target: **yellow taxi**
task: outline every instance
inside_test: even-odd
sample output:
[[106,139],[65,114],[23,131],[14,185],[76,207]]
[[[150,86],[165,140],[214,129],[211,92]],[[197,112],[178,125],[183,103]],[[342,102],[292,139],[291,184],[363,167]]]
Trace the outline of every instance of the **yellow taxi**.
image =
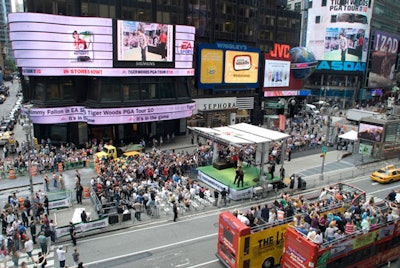
[[371,174],[370,178],[375,181],[381,183],[389,183],[400,180],[400,169],[399,169],[392,165],[389,165],[376,171]]

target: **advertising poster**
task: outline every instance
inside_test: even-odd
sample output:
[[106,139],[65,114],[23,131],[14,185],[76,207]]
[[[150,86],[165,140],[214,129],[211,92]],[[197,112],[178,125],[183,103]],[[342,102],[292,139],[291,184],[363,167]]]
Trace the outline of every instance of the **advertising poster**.
[[10,31],[10,38],[18,66],[23,67],[58,67],[62,68],[69,67],[85,68],[100,67],[106,68],[113,66],[112,41],[112,20],[104,18],[88,18],[64,16],[30,13],[9,13]]
[[[244,90],[248,88],[256,88],[259,84],[259,75],[260,49],[250,48],[246,44],[228,43],[221,42],[214,44],[198,44],[198,57],[197,80],[198,88],[220,90],[218,89],[229,90],[229,86],[232,86],[234,90]],[[241,84],[241,88],[237,87]]]
[[118,61],[126,61],[155,62],[160,61],[173,62],[173,38],[174,34],[172,25],[153,23],[149,23],[134,21],[125,21],[119,20],[117,23],[117,40]]
[[[153,23],[146,23],[127,21],[119,21],[107,18],[83,17],[78,17],[33,13],[11,13],[8,15],[10,39],[17,65],[22,68],[23,75],[30,76],[108,76],[122,77],[137,76],[194,76],[193,60],[195,36],[195,27],[184,25],[169,25]],[[138,33],[143,29],[143,35]]]
[[316,59],[320,61],[357,62],[366,62],[368,45],[369,29],[372,10],[372,0],[360,1],[344,1],[345,5],[341,5],[339,0],[331,1],[315,0],[309,10],[309,15],[307,37],[307,48],[314,53]]
[[201,83],[205,84],[222,83],[223,79],[223,51],[216,49],[201,49],[201,56],[202,62],[200,72],[200,79]]
[[359,126],[358,136],[360,139],[364,139],[372,141],[376,141],[378,142],[382,141],[383,130],[383,126],[372,125],[370,124],[364,123],[360,123]]
[[259,53],[233,51],[232,51],[225,51],[225,75],[224,75],[226,83],[258,83],[259,63]]
[[396,82],[395,71],[400,37],[384,32],[378,31],[374,31],[374,42],[372,47],[371,60],[371,69],[369,73],[368,87],[387,87],[395,84]]
[[291,62],[289,61],[269,60],[265,60],[265,66],[264,83],[263,87],[289,87],[290,69]]

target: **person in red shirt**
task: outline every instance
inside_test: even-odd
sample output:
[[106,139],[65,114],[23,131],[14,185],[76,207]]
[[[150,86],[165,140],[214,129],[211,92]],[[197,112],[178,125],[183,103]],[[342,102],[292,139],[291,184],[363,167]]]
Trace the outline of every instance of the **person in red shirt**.
[[79,37],[79,33],[76,31],[74,31],[73,34],[74,42],[74,46],[76,50],[83,50],[88,49],[88,46],[87,42]]
[[162,59],[166,60],[167,52],[166,48],[167,40],[167,36],[165,32],[163,30],[160,35],[159,42],[160,40],[160,45],[161,55]]

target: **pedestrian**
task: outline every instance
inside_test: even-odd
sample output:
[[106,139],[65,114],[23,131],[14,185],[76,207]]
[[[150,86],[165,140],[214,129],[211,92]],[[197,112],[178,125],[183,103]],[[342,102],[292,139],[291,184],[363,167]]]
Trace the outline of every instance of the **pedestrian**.
[[21,264],[20,268],[28,268],[27,264],[24,260]]
[[85,209],[83,209],[80,216],[81,217],[81,221],[84,223],[86,223],[88,221],[88,217],[85,211]]
[[76,230],[74,225],[72,221],[71,220],[69,227],[69,232],[72,242],[72,243],[75,247],[77,243],[76,240]]
[[391,192],[387,195],[385,199],[386,199],[390,202],[394,202],[396,201],[396,197],[397,193],[396,194],[395,190],[391,190]]
[[178,217],[178,208],[176,202],[177,201],[173,201],[173,211],[174,217],[173,221],[176,222]]
[[280,169],[280,179],[283,180],[285,176],[285,170],[283,166],[283,164]]
[[82,204],[82,200],[83,188],[81,184],[79,183],[77,183],[76,186],[76,196],[77,202],[78,204]]
[[65,191],[65,182],[62,174],[60,172],[59,176],[60,188],[61,191]]
[[291,160],[291,148],[287,148],[286,151],[287,158],[290,163]]
[[49,179],[47,174],[45,174],[44,179],[45,187],[45,191],[49,192],[50,190],[49,189],[50,179]]
[[241,166],[237,166],[236,170],[235,171],[235,178],[233,184],[236,184],[238,180],[240,173]]
[[290,185],[289,183],[290,194],[293,194],[294,190],[295,180],[295,175],[293,174],[290,178]]
[[58,179],[59,179],[57,174],[54,172],[53,173],[53,177],[52,175],[53,181],[53,186],[54,188],[58,188]]
[[30,216],[31,206],[31,202],[29,198],[30,197],[26,197],[24,200],[24,206],[26,210],[28,217]]
[[275,163],[273,162],[270,164],[269,171],[271,178],[272,181],[274,178],[275,167]]
[[224,189],[221,191],[221,199],[223,203],[224,206],[228,205],[227,204],[227,193],[226,188],[222,188]]
[[14,265],[15,268],[18,268],[19,266],[19,261],[20,255],[18,251],[14,248],[13,249],[11,253],[12,261]]
[[43,253],[44,252],[39,252],[38,255],[38,259],[36,263],[35,262],[34,267],[38,267],[45,268],[45,267],[47,264],[47,259],[46,261],[47,254]]
[[38,241],[41,249],[41,253],[42,252],[45,254],[47,254],[48,250],[47,249],[47,239],[44,233],[44,231],[41,231],[38,237]]
[[51,241],[51,242],[55,243],[56,239],[56,225],[53,221],[53,219],[51,219],[50,222],[50,229],[51,235],[50,233]]
[[35,261],[33,257],[32,252],[34,248],[34,245],[32,240],[30,239],[26,239],[24,245],[24,250],[28,256],[32,261],[32,262],[36,262]]
[[215,201],[214,202],[214,206],[217,206],[218,204],[219,192],[216,188],[214,191],[214,197]]
[[64,268],[65,266],[66,254],[68,251],[68,244],[64,250],[63,247],[64,246],[59,246],[56,252],[57,254],[57,255],[59,262],[59,266],[60,268]]
[[44,197],[43,203],[44,209],[45,214],[48,215],[49,215],[49,200],[46,194]]
[[240,183],[242,188],[244,184],[244,173],[241,167],[239,167],[239,174],[237,187],[239,188],[240,187]]
[[80,264],[79,262],[77,268],[84,268],[83,263],[84,262],[80,262]]
[[81,177],[80,173],[78,169],[76,169],[75,173],[75,177],[80,184],[81,182]]
[[26,210],[23,210],[21,213],[21,217],[23,225],[26,227],[30,226],[29,225],[29,220],[28,215]]
[[74,249],[74,253],[73,251],[72,256],[74,263],[74,265],[79,265],[80,259],[80,255],[76,246]]
[[36,222],[34,216],[31,216],[30,231],[33,243],[36,244],[37,244],[36,239],[37,230],[36,227]]

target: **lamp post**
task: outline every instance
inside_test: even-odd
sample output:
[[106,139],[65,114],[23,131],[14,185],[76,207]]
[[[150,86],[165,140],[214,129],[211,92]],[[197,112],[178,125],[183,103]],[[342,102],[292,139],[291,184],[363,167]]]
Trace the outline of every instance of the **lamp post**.
[[[326,136],[324,141],[322,145],[321,153],[322,161],[321,168],[320,179],[323,180],[324,178],[324,172],[325,160],[327,152],[327,146],[329,143],[330,130],[331,120],[331,116],[329,115],[327,116],[326,129]],[[322,107],[321,110],[324,113],[326,113],[327,109],[326,107]]]
[[27,171],[29,179],[30,189],[30,193],[31,203],[33,214],[34,216],[36,213],[36,209],[34,199],[33,179],[31,171],[32,165],[31,157],[32,137],[32,133],[31,135],[32,129],[32,123],[30,117],[30,107],[26,107],[26,116],[22,126],[24,131],[25,131],[27,145],[28,159],[28,169]]

